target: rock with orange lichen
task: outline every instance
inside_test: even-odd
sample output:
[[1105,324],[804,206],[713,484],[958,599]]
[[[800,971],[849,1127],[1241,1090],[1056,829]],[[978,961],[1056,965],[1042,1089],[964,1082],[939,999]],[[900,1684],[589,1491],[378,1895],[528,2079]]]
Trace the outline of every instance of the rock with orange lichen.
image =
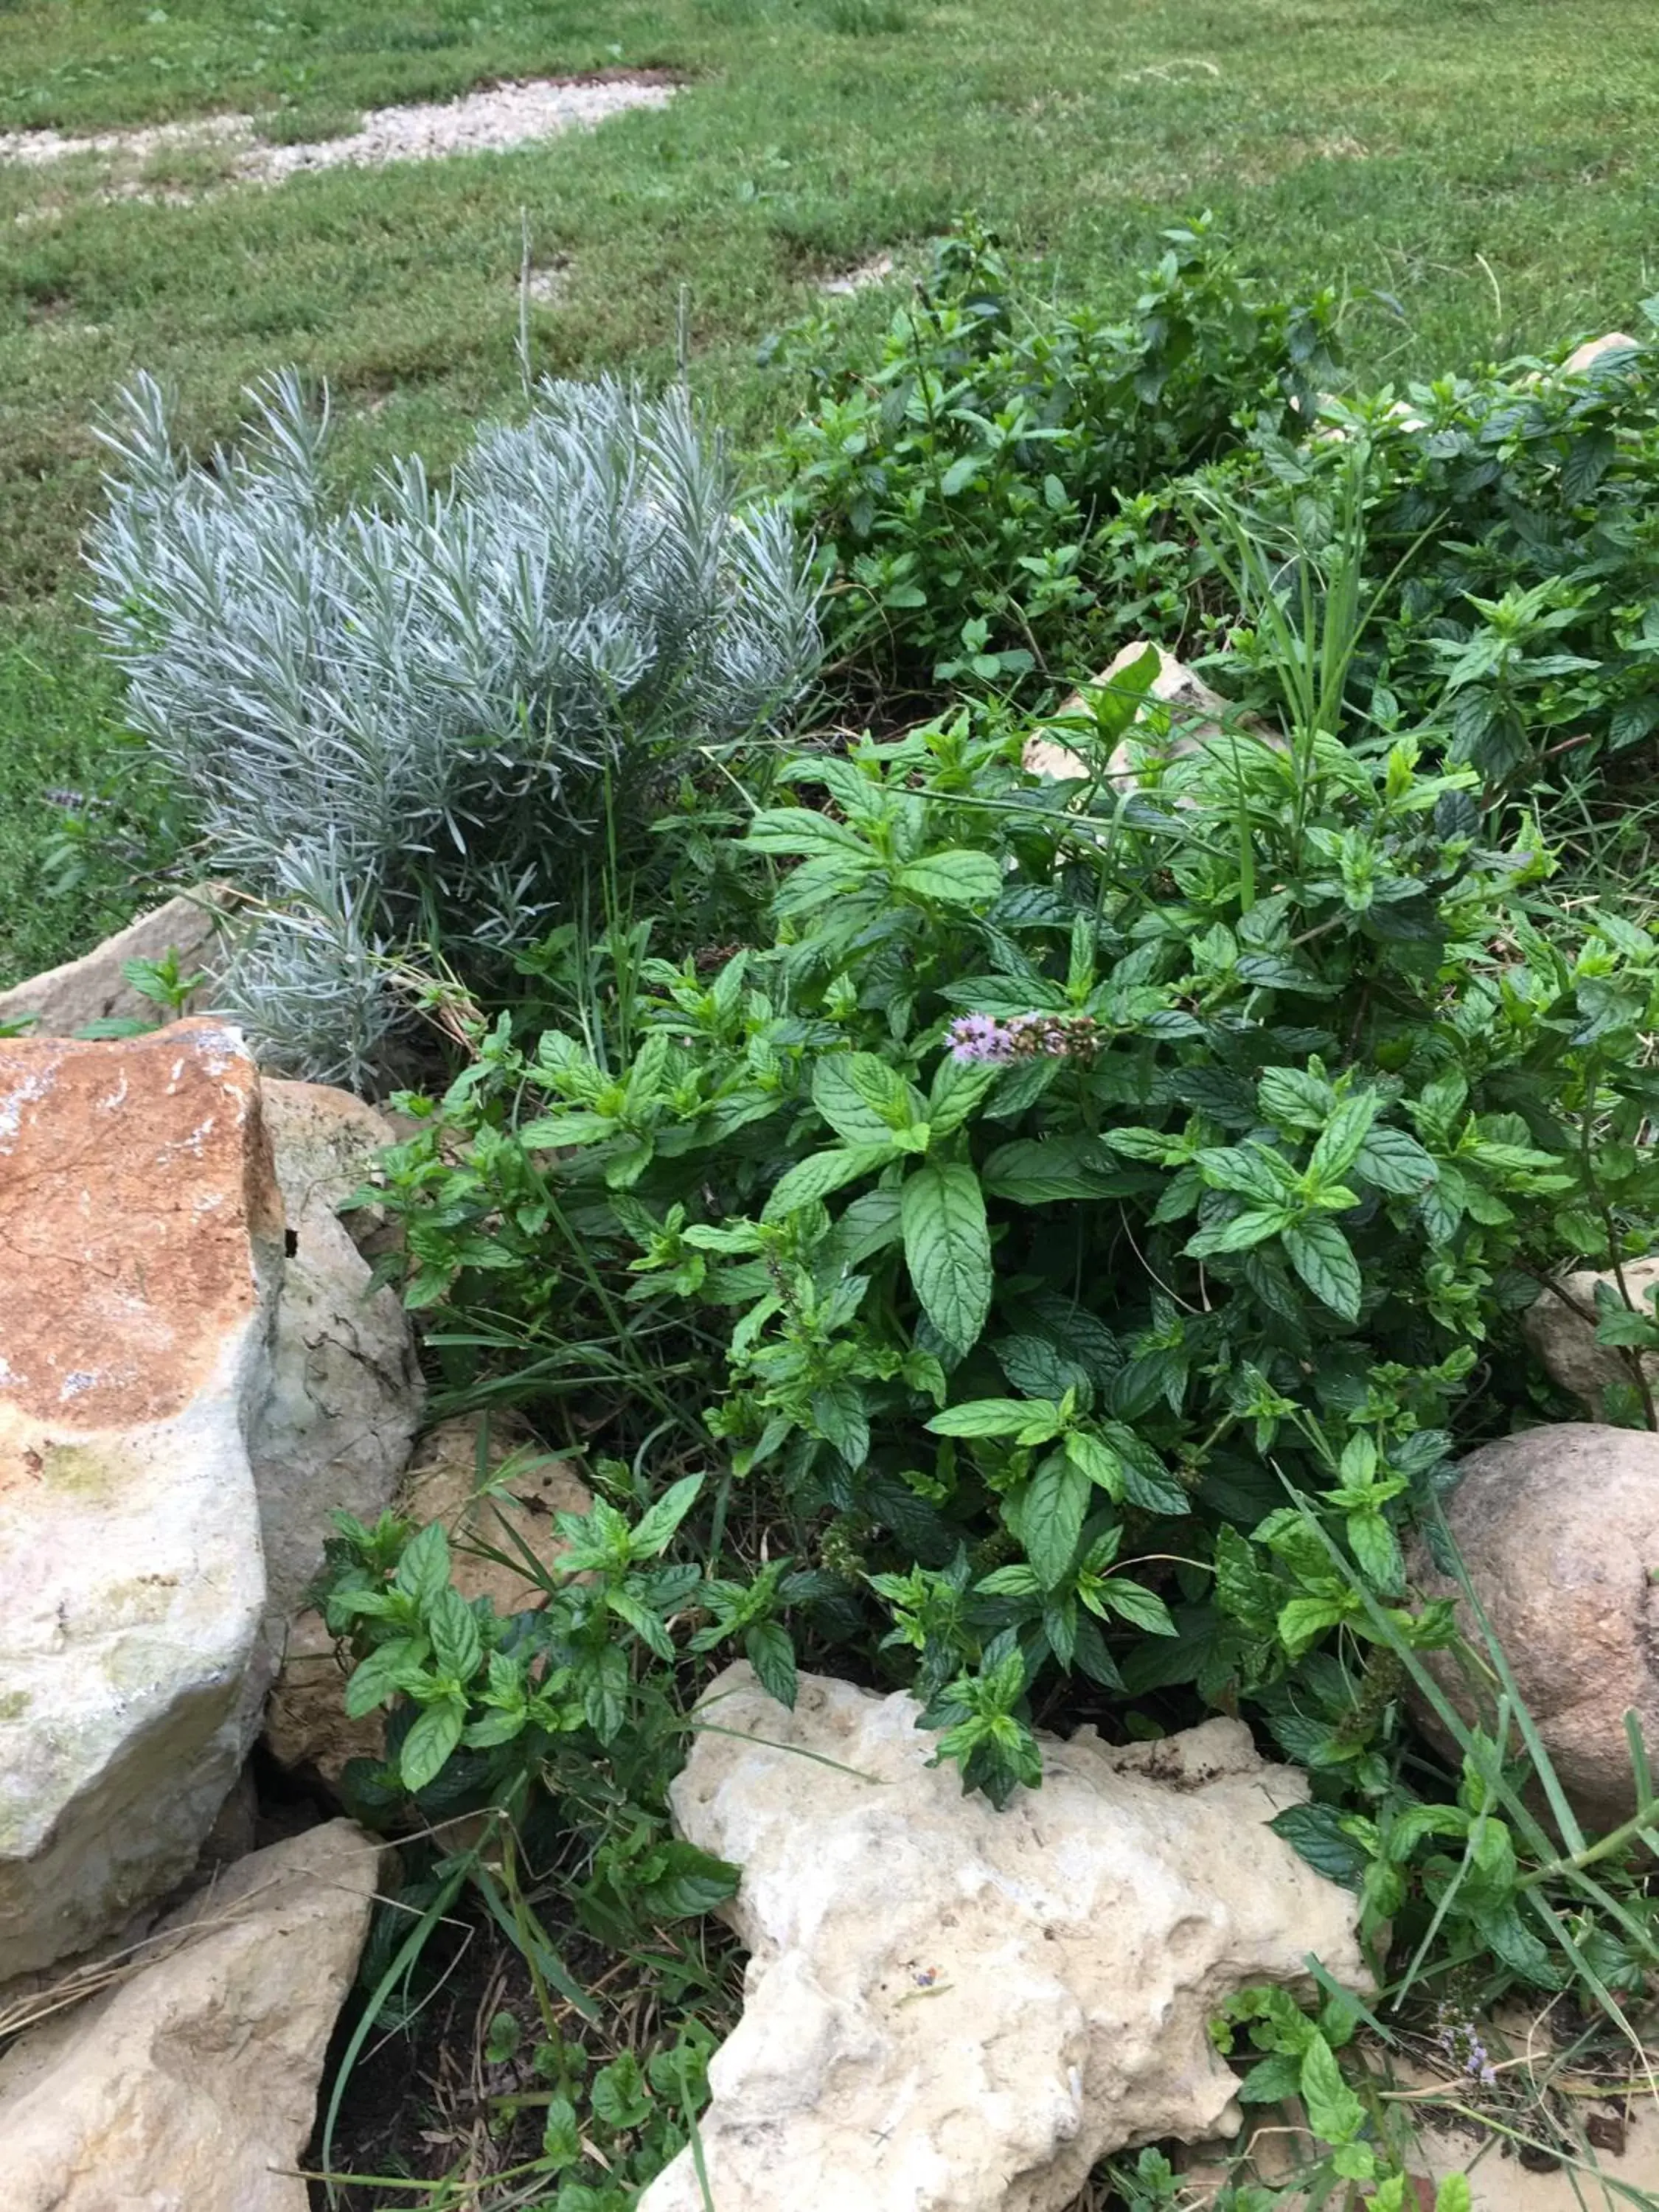
[[194,1020],[118,1044],[0,1039],[0,1982],[86,1946],[185,1875],[240,1765],[248,1731],[245,1685],[266,1594],[259,1518],[246,1438],[269,1386],[269,1339],[283,1263],[283,1215],[261,1117],[258,1074],[234,1030]]

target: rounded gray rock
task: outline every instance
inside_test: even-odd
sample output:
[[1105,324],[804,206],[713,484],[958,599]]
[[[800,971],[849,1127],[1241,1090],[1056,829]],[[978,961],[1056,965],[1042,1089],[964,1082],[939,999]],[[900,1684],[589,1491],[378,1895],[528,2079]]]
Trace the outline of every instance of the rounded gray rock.
[[[1480,1447],[1463,1461],[1461,1482],[1446,1504],[1447,1519],[1480,1600],[1568,1798],[1587,1829],[1604,1831],[1629,1818],[1637,1807],[1624,1716],[1634,1710],[1650,1755],[1659,1759],[1659,1598],[1651,1577],[1659,1567],[1659,1435],[1594,1424],[1571,1423],[1537,1427]],[[1476,1718],[1476,1698],[1449,1654],[1428,1653],[1425,1661],[1465,1718]],[[1429,1596],[1456,1595],[1455,1585],[1434,1568],[1419,1545],[1413,1561],[1413,1577]],[[1479,1628],[1460,1600],[1462,1631],[1477,1652],[1483,1647]],[[1419,1720],[1449,1751],[1443,1729],[1419,1703]]]

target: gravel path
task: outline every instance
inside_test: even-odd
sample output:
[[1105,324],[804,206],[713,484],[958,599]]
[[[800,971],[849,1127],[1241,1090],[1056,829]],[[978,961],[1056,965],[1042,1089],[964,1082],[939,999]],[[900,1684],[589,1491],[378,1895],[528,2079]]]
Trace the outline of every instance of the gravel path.
[[572,128],[592,127],[624,109],[665,106],[677,88],[663,79],[535,80],[495,86],[443,103],[394,106],[367,112],[357,134],[308,143],[275,145],[258,141],[257,117],[229,115],[78,137],[48,130],[0,133],[0,160],[38,165],[81,155],[141,161],[167,149],[218,145],[235,149],[234,175],[252,182],[272,183],[295,173],[339,166],[376,166],[402,160],[428,160],[459,154],[506,150],[542,141]]

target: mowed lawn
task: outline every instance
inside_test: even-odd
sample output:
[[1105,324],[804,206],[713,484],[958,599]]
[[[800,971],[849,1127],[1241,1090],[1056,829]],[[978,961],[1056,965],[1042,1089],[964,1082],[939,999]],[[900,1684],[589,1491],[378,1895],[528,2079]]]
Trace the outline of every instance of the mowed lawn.
[[246,381],[287,362],[327,379],[336,398],[343,477],[362,479],[385,453],[415,447],[442,466],[479,415],[518,400],[518,276],[526,234],[538,277],[530,331],[538,371],[669,370],[683,312],[694,383],[750,453],[803,393],[758,356],[765,336],[805,316],[879,319],[891,300],[825,301],[825,277],[925,240],[971,208],[1019,250],[1055,257],[1066,289],[1121,300],[1161,225],[1208,207],[1248,262],[1291,290],[1337,289],[1352,369],[1366,381],[1436,374],[1627,323],[1659,277],[1659,13],[1650,0],[0,0],[0,127],[88,132],[229,110],[258,112],[269,137],[302,140],[340,131],[363,106],[450,95],[506,76],[653,68],[684,80],[674,102],[515,154],[303,176],[273,188],[224,185],[222,161],[201,150],[155,155],[141,198],[108,198],[98,161],[0,169],[0,979],[64,954],[137,896],[119,840],[94,846],[76,891],[54,896],[41,857],[55,823],[51,788],[95,787],[108,770],[112,690],[77,624],[76,538],[99,490],[94,422],[125,376],[149,367],[175,387],[192,447],[230,433]]

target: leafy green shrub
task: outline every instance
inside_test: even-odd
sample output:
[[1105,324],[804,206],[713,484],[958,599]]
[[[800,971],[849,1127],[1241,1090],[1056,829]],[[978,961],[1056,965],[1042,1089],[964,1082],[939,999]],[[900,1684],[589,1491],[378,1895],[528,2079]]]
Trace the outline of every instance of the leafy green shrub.
[[1034,671],[1073,677],[1126,635],[1180,628],[1186,549],[1161,523],[1146,493],[1262,429],[1287,431],[1331,371],[1332,322],[1328,295],[1302,307],[1263,300],[1199,227],[1165,233],[1167,248],[1124,322],[1038,295],[1020,283],[988,236],[971,227],[940,242],[932,277],[895,316],[877,356],[811,364],[817,404],[782,444],[797,516],[832,553],[838,586],[829,605],[832,642],[886,685],[927,690],[956,680],[1013,688]]
[[326,422],[308,417],[295,378],[255,394],[260,422],[252,452],[191,468],[173,452],[161,391],[146,378],[128,394],[107,514],[90,539],[96,608],[107,646],[126,676],[128,719],[177,787],[210,866],[268,902],[269,919],[235,959],[222,993],[272,1062],[309,1075],[360,1082],[383,1068],[406,1012],[391,975],[411,944],[461,967],[469,980],[499,976],[568,883],[599,822],[647,818],[696,748],[745,738],[789,706],[811,680],[819,656],[812,597],[786,514],[775,504],[738,509],[726,462],[704,447],[682,392],[652,400],[617,384],[543,384],[526,422],[485,430],[441,494],[412,459],[386,476],[378,506],[330,514],[320,480]]
[[[1351,736],[1425,727],[1446,732],[1449,758],[1472,763],[1489,782],[1595,774],[1659,729],[1659,516],[1652,490],[1659,471],[1659,301],[1648,303],[1649,338],[1604,355],[1581,375],[1535,362],[1323,405],[1323,434],[1297,441],[1266,436],[1225,475],[1253,544],[1289,576],[1306,562],[1320,568],[1345,537],[1344,495],[1352,441],[1365,447],[1364,592],[1374,601],[1374,623],[1356,658],[1347,702]],[[1258,642],[1249,623],[1230,637],[1235,675],[1244,677]]]
[[[1643,1246],[1659,1192],[1639,1132],[1655,1093],[1635,1041],[1656,1012],[1656,943],[1613,915],[1560,912],[1543,888],[1550,864],[1528,827],[1500,850],[1468,768],[1426,772],[1408,740],[1372,761],[1314,732],[1282,750],[1243,734],[1175,764],[1144,793],[1030,784],[1018,766],[1018,733],[963,715],[844,757],[804,756],[787,773],[820,803],[761,812],[748,842],[779,861],[772,945],[708,974],[647,963],[638,1047],[625,1066],[601,1066],[586,1040],[554,1032],[524,1053],[504,1033],[389,1173],[433,1295],[497,1310],[494,1244],[527,1273],[556,1223],[595,1264],[629,1267],[643,1324],[685,1309],[725,1355],[708,1432],[788,1523],[791,1549],[846,1578],[829,1628],[844,1635],[854,1591],[878,1603],[889,1665],[915,1684],[969,1778],[1000,1796],[1031,1771],[1030,1714],[1063,1694],[1135,1698],[1182,1683],[1223,1707],[1253,1699],[1296,1757],[1363,1790],[1387,1786],[1376,1746],[1401,1678],[1391,1641],[1443,1638],[1447,1620],[1409,1609],[1398,1530],[1445,1474],[1452,1421],[1498,1418],[1469,1392],[1562,1251],[1602,1256]],[[1075,738],[1103,757],[1133,710],[1146,661]]]
[[1545,775],[1551,787],[1594,791],[1613,760],[1659,730],[1659,531],[1651,492],[1659,467],[1659,393],[1653,336],[1604,354],[1582,374],[1533,358],[1406,388],[1334,397],[1334,312],[1328,295],[1300,307],[1253,293],[1200,228],[1169,234],[1170,248],[1123,325],[1040,295],[973,229],[942,241],[933,276],[896,316],[875,361],[854,357],[818,370],[818,407],[784,442],[796,509],[833,553],[832,637],[860,677],[884,687],[991,686],[1009,692],[1038,674],[1074,680],[1127,636],[1208,636],[1226,648],[1229,687],[1249,699],[1272,685],[1272,659],[1252,605],[1206,540],[1205,510],[1228,503],[1281,595],[1342,568],[1354,447],[1364,448],[1360,591],[1375,615],[1331,732],[1356,739],[1411,731],[1498,781]]
[[[611,938],[608,982],[590,963],[581,1029],[518,1039],[506,1017],[385,1171],[410,1295],[440,1309],[441,1342],[495,1355],[501,1387],[527,1390],[621,1345],[675,1345],[612,1483],[641,1503],[694,1450],[720,1470],[704,1492],[682,1476],[635,1520],[603,1503],[551,1574],[548,1613],[501,1625],[445,1589],[436,1534],[355,1532],[337,1559],[329,1618],[356,1636],[352,1707],[397,1699],[383,1804],[415,1786],[423,1814],[535,1796],[578,1842],[565,1882],[577,1918],[623,1942],[666,1881],[690,1901],[720,1870],[673,1864],[659,1810],[670,1749],[704,1654],[742,1651],[776,1697],[793,1699],[797,1650],[917,1691],[938,1751],[998,1802],[1041,1778],[1036,1727],[1098,1716],[1146,1735],[1205,1705],[1249,1712],[1315,1784],[1274,1825],[1313,1864],[1360,1892],[1363,1932],[1395,1943],[1395,1998],[1455,1966],[1459,2002],[1490,2003],[1513,1984],[1594,1998],[1614,2023],[1659,1953],[1638,1851],[1653,1793],[1626,1830],[1586,1844],[1542,1758],[1465,1727],[1419,1656],[1455,1635],[1450,1607],[1413,1598],[1401,1538],[1414,1520],[1433,1538],[1456,1443],[1505,1422],[1521,1366],[1510,1322],[1565,1249],[1611,1260],[1650,1244],[1659,1186],[1642,1130],[1656,1097],[1638,1042],[1659,1014],[1659,941],[1617,916],[1555,904],[1547,855],[1524,816],[1506,843],[1472,769],[1427,769],[1410,739],[1368,759],[1297,714],[1282,748],[1241,730],[1164,765],[1146,657],[1065,734],[1101,764],[1146,708],[1140,781],[1037,785],[1018,766],[1024,732],[996,710],[974,709],[849,755],[799,754],[784,776],[815,803],[759,811],[745,848],[772,879],[770,942],[713,965],[650,961],[637,930]],[[1337,2063],[1354,2008],[1334,1996],[1315,2021],[1270,1992],[1233,2008],[1260,2055],[1240,2094],[1304,2098],[1316,2183],[1364,2179],[1396,2203],[1411,2163],[1364,2075]],[[1413,1682],[1459,1745],[1462,1774],[1437,1780],[1401,1721]],[[1117,2176],[1132,2203],[1167,2201],[1170,2168],[1151,2152]],[[573,2157],[575,2089],[560,2083],[544,2155]],[[675,2139],[665,2111],[626,2168],[640,2180]],[[1523,1727],[1501,1651],[1478,1655]],[[1241,2180],[1241,2212],[1276,2200]]]

